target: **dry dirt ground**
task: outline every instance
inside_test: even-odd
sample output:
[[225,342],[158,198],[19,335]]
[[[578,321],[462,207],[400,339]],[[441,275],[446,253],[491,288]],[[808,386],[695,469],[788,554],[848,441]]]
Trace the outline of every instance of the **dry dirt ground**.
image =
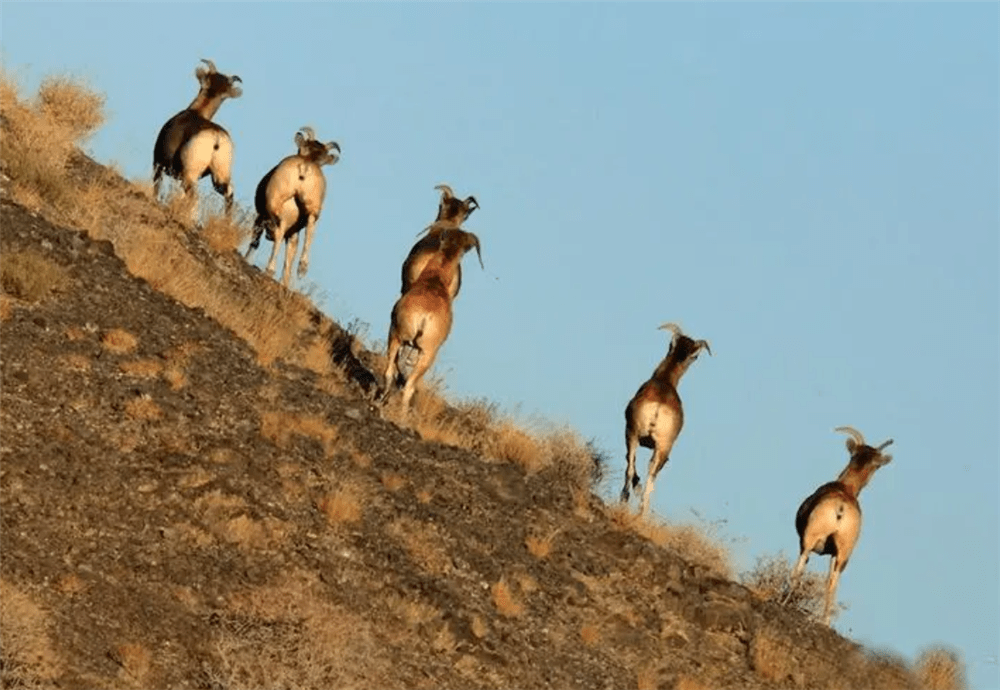
[[[111,243],[48,221],[6,198],[0,204],[0,257],[5,268],[0,305],[0,615],[3,687],[18,688],[626,688],[906,688],[920,685],[898,658],[865,650],[792,609],[782,608],[641,536],[618,511],[568,479],[558,463],[537,470],[433,441],[385,419],[369,402],[374,355],[344,348],[340,328],[318,313],[314,316],[343,385],[277,359],[264,365],[255,349],[201,310],[186,307],[130,273]],[[229,259],[230,282],[251,295],[270,279]],[[195,231],[185,239],[192,253],[213,261]]]

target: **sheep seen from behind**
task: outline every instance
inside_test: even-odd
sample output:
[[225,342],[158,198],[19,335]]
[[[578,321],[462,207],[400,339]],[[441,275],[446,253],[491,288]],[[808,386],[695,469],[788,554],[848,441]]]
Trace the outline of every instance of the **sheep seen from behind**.
[[316,140],[314,130],[303,126],[293,139],[299,151],[282,160],[263,177],[256,188],[255,207],[257,212],[252,239],[245,257],[250,261],[260,242],[261,235],[266,233],[267,239],[274,242],[266,270],[269,275],[274,274],[279,246],[284,241],[285,253],[281,283],[285,288],[289,285],[291,265],[297,252],[300,231],[305,228],[305,241],[296,273],[300,279],[307,273],[311,245],[317,221],[322,210],[326,191],[326,180],[321,168],[325,165],[333,165],[339,160],[340,146],[335,140],[324,144]]
[[383,403],[387,401],[396,385],[402,367],[399,361],[404,344],[417,352],[417,358],[402,387],[402,405],[404,416],[408,413],[410,404],[416,385],[431,366],[440,348],[450,333],[453,319],[452,303],[453,298],[449,288],[464,254],[474,247],[482,264],[479,238],[472,233],[456,229],[442,232],[440,249],[410,288],[398,299],[393,308],[387,346],[387,364],[384,376],[384,388],[380,398]]
[[159,198],[163,176],[167,175],[180,181],[185,195],[192,198],[192,215],[197,220],[197,203],[193,196],[196,183],[204,176],[210,175],[214,189],[224,197],[227,216],[231,213],[234,195],[231,173],[233,146],[230,136],[224,128],[211,121],[226,98],[240,98],[243,89],[235,84],[243,82],[238,75],[229,76],[219,73],[211,60],[203,59],[207,66],[197,68],[195,74],[200,86],[199,92],[189,106],[175,115],[163,125],[154,144],[153,165],[154,197]]
[[830,570],[827,582],[823,621],[828,626],[840,576],[844,570],[860,536],[862,516],[858,496],[877,470],[891,461],[892,456],[881,452],[894,442],[890,439],[876,447],[867,445],[861,433],[851,427],[843,426],[835,429],[848,435],[846,446],[851,456],[848,464],[835,481],[824,484],[802,502],[797,512],[795,523],[800,542],[800,556],[791,574],[788,594],[785,601],[789,599],[807,563],[811,552],[831,556]]
[[665,323],[658,328],[672,331],[673,335],[668,352],[649,379],[640,387],[628,404],[625,412],[626,426],[627,469],[621,500],[626,503],[630,497],[630,490],[638,487],[640,481],[636,471],[635,456],[637,446],[652,449],[648,478],[641,502],[640,514],[646,513],[656,477],[668,460],[673,446],[682,429],[684,420],[682,403],[677,391],[677,387],[681,378],[703,349],[711,353],[709,343],[704,340],[694,340],[683,333],[675,323]]

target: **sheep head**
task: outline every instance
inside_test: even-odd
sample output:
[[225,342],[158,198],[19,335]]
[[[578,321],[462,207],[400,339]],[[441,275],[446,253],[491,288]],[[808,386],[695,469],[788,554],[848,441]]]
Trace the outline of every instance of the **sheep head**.
[[323,143],[315,139],[315,133],[312,127],[301,127],[294,137],[294,142],[298,148],[298,155],[314,162],[318,165],[331,165],[338,162],[341,150],[338,143],[334,141]]
[[846,442],[846,447],[851,456],[849,467],[857,471],[873,471],[891,462],[892,456],[882,452],[886,448],[893,443],[893,439],[889,439],[876,447],[869,446],[860,432],[849,426],[842,426],[834,429],[848,435]]
[[201,95],[210,100],[212,99],[239,98],[242,94],[242,87],[236,86],[237,82],[242,83],[241,79],[238,75],[228,76],[218,72],[213,61],[206,59],[201,59],[208,67],[198,67],[195,72],[201,88]]
[[708,340],[695,340],[684,334],[678,325],[674,323],[665,323],[657,328],[663,330],[670,330],[673,334],[668,353],[668,355],[673,354],[679,361],[694,361],[704,348],[711,356],[712,354]]
[[457,198],[451,188],[445,184],[439,184],[434,188],[441,191],[441,199],[439,203],[439,211],[436,221],[446,221],[458,227],[479,207],[478,201],[471,195],[464,200]]

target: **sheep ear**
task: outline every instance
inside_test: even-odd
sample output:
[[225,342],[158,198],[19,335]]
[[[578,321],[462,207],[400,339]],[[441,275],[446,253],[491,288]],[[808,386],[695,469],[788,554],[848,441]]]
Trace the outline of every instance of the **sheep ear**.
[[195,75],[200,83],[204,84],[209,73],[207,69],[203,67],[198,67],[195,71]]
[[845,444],[848,451],[853,455],[855,450],[858,446],[857,442],[852,438],[847,438]]
[[881,467],[888,464],[892,461],[892,455],[888,454],[882,454],[878,466]]
[[294,142],[297,147],[301,148],[304,144],[306,140],[305,135],[301,132],[297,132],[294,138]]

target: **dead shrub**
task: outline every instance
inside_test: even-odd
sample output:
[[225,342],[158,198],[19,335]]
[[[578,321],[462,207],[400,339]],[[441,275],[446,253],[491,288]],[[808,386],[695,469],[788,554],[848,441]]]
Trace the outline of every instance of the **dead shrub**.
[[162,364],[156,359],[143,359],[139,360],[126,361],[119,364],[119,368],[122,373],[139,378],[150,378],[158,376],[161,372],[162,368]]
[[91,91],[75,79],[59,76],[44,79],[34,99],[22,100],[15,80],[5,70],[0,76],[0,111],[4,117],[0,121],[4,143],[0,153],[0,164],[11,178],[11,193],[15,200],[33,210],[45,209],[66,212],[76,197],[77,186],[68,177],[67,166],[76,146],[92,134],[104,121],[104,97]]
[[202,223],[201,234],[211,248],[218,253],[227,253],[235,251],[251,236],[253,219],[249,211],[238,206],[234,206],[232,216],[228,217],[224,214],[212,214],[206,217]]
[[545,535],[529,535],[524,542],[530,554],[540,559],[544,559],[550,554],[555,538],[561,530],[555,529]]
[[920,684],[921,690],[963,690],[967,688],[964,666],[958,654],[948,649],[936,647],[925,650],[921,653],[916,662],[914,672]]
[[163,418],[163,411],[152,398],[145,396],[141,396],[128,401],[125,405],[125,414],[132,419],[149,421]]
[[0,257],[0,285],[7,294],[28,302],[37,302],[47,297],[52,293],[66,289],[70,282],[67,270],[36,250],[5,252]]
[[133,686],[139,688],[148,687],[148,682],[152,661],[152,654],[147,648],[138,643],[124,643],[110,650],[109,655],[120,667],[119,675],[121,679]]
[[329,524],[354,523],[361,519],[362,513],[362,506],[359,498],[360,488],[355,485],[345,485],[323,496],[316,502],[316,506],[327,518]]
[[130,333],[122,329],[113,329],[106,332],[101,338],[101,342],[105,349],[113,353],[120,354],[128,354],[135,350],[138,344],[137,338]]
[[524,606],[515,595],[511,586],[504,577],[491,587],[492,596],[494,604],[500,614],[506,617],[520,617],[524,612]]
[[[822,618],[826,592],[826,576],[804,570],[786,603],[785,599],[789,594],[790,577],[793,565],[782,553],[772,555],[764,555],[757,557],[754,568],[740,574],[739,581],[756,594],[759,598],[802,610],[813,619],[818,620]],[[831,608],[831,620],[847,609],[846,605],[835,602]]]
[[396,520],[387,527],[387,534],[400,543],[409,557],[414,563],[427,572],[438,575],[448,573],[452,566],[452,560],[448,552],[444,541],[434,524],[404,517]]
[[0,580],[0,656],[4,687],[32,689],[52,687],[52,682],[61,672],[61,661],[53,650],[49,627],[50,623],[47,613],[21,588],[5,580]]

